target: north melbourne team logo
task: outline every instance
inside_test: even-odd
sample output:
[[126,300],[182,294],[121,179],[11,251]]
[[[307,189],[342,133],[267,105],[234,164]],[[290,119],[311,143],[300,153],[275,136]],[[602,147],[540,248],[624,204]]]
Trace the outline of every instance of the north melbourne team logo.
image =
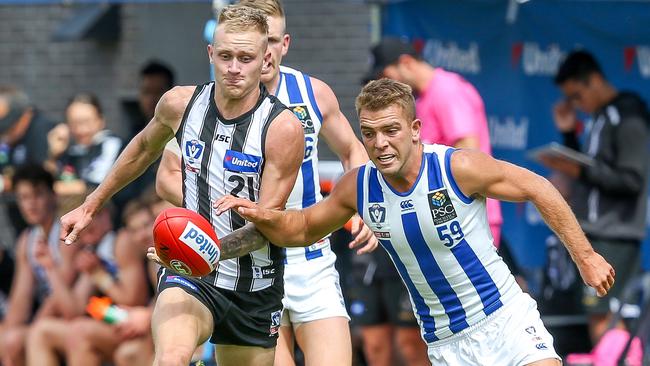
[[450,221],[457,217],[457,214],[449,196],[446,189],[440,189],[440,190],[428,193],[428,200],[433,220],[435,225],[438,225]]
[[301,122],[304,132],[304,134],[311,134],[315,133],[314,123],[311,117],[307,105],[298,105],[290,107],[292,111]]

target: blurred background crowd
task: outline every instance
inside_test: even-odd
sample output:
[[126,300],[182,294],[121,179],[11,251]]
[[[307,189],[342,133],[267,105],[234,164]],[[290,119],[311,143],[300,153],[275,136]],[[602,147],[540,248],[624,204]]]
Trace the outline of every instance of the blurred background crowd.
[[[424,141],[482,150],[545,175],[566,195],[591,242],[616,267],[618,293],[602,302],[586,291],[568,254],[531,205],[492,202],[490,218],[495,244],[523,287],[538,301],[544,322],[554,336],[559,355],[590,351],[610,328],[625,328],[640,336],[647,348],[650,252],[648,242],[648,169],[650,116],[644,102],[650,99],[650,1],[441,0],[437,1],[285,0],[284,5],[293,46],[283,61],[327,82],[337,95],[342,110],[358,133],[353,101],[365,80],[385,76],[407,83],[416,91]],[[67,247],[60,245],[58,217],[77,205],[103,180],[123,147],[151,118],[160,96],[175,85],[201,84],[211,78],[205,47],[214,17],[210,1],[101,1],[0,0],[0,333],[0,364],[9,366],[66,360],[73,364],[151,365],[153,347],[150,336],[151,305],[155,295],[157,267],[145,259],[146,248],[152,244],[151,226],[158,213],[168,206],[155,193],[155,165],[117,195],[79,239],[81,245]],[[419,333],[404,286],[383,249],[362,257],[347,249],[350,234],[342,229],[334,234],[332,243],[353,328],[354,360],[357,365],[415,365],[420,361]],[[323,145],[321,161],[322,188],[326,194],[343,169]],[[585,163],[537,154],[532,150],[552,142],[584,153]],[[212,362],[210,346],[197,350],[195,359]]]

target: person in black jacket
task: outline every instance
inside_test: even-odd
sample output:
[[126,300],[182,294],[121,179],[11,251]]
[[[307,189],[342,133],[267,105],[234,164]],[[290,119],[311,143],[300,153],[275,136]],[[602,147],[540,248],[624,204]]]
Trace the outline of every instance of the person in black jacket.
[[[566,146],[582,152],[593,158],[593,164],[581,165],[559,158],[545,158],[545,165],[563,173],[574,180],[570,194],[571,205],[582,227],[596,251],[600,253],[614,266],[618,283],[605,298],[597,298],[595,293],[586,292],[583,301],[589,315],[589,325],[592,342],[597,341],[607,328],[611,299],[618,297],[627,280],[639,269],[640,244],[645,235],[649,158],[648,143],[650,115],[644,101],[636,93],[619,91],[607,81],[598,63],[591,54],[582,49],[569,54],[560,66],[554,81],[567,98],[555,105],[553,112],[556,125],[563,135]],[[576,109],[591,115],[590,121],[583,126],[577,119]]]

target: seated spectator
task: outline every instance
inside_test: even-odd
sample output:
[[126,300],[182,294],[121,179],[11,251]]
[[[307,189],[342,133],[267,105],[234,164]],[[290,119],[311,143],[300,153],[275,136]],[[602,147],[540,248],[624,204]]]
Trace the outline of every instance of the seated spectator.
[[[51,295],[52,284],[50,274],[61,283],[68,285],[74,281],[77,273],[74,269],[73,258],[78,249],[73,246],[59,246],[59,221],[55,216],[56,200],[53,188],[53,177],[39,165],[27,165],[17,169],[12,179],[12,183],[21,215],[30,226],[21,233],[16,245],[16,267],[10,292],[7,313],[0,326],[0,357],[3,365],[24,365],[24,356],[25,338],[30,321],[48,317],[61,316],[61,309],[56,307]],[[43,261],[42,257],[47,257],[47,261]]]
[[123,144],[121,140],[106,129],[101,106],[98,100],[94,95],[87,93],[80,93],[73,97],[65,109],[66,125],[59,125],[48,134],[49,151],[50,157],[49,166],[54,165],[57,171],[58,177],[55,187],[57,194],[65,196],[85,193],[88,188],[94,188],[100,184],[117,158]]
[[[11,176],[17,166],[32,163],[42,165],[47,156],[47,133],[55,125],[32,105],[27,95],[19,89],[11,86],[0,86],[0,193],[11,191]],[[14,201],[0,201],[0,243],[14,243],[17,235],[26,227],[26,223],[22,220]]]
[[104,362],[112,362],[114,352],[123,340],[134,336],[129,330],[122,331],[119,325],[113,325],[101,320],[83,316],[84,311],[91,295],[103,295],[109,297],[114,305],[126,309],[147,304],[152,294],[148,285],[146,270],[146,247],[152,242],[151,229],[153,219],[148,207],[137,201],[127,206],[124,215],[126,226],[116,236],[113,232],[110,211],[105,208],[87,229],[80,233],[79,241],[85,249],[76,257],[76,264],[82,274],[72,289],[61,289],[60,295],[65,296],[70,313],[68,320],[56,319],[43,319],[36,323],[29,333],[28,358],[29,364],[40,365],[57,365],[60,355],[64,358],[67,365],[100,365]]

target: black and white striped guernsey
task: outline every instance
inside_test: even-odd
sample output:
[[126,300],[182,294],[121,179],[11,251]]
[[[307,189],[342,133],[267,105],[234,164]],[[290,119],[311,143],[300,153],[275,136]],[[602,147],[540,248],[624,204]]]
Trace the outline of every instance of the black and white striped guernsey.
[[[264,170],[265,158],[264,154],[267,129],[271,123],[286,107],[273,96],[261,85],[261,93],[256,105],[249,111],[236,118],[228,120],[221,115],[214,101],[214,81],[197,87],[185,111],[176,137],[182,151],[183,201],[184,207],[196,211],[211,222],[218,237],[221,238],[244,225],[245,221],[238,215],[231,211],[216,216],[212,207],[213,202],[224,195],[229,194],[257,201],[259,196],[260,180]],[[238,258],[220,261],[217,269],[202,280],[211,282],[217,287],[234,291],[253,292],[267,288],[283,276],[283,251],[274,245],[267,245],[261,249]]]

